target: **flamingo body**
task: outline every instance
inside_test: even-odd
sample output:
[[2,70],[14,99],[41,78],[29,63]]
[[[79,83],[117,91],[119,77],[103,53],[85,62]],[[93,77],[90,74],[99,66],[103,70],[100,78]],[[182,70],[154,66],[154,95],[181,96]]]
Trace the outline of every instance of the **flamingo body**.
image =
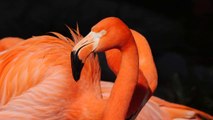
[[[0,99],[0,119],[8,120],[15,119],[26,119],[39,120],[44,119],[57,120],[70,119],[72,120],[77,119],[94,120],[94,118],[101,119],[102,108],[104,101],[99,100],[98,96],[101,96],[95,93],[99,90],[93,90],[97,87],[88,86],[85,82],[79,82],[78,84],[73,80],[71,72],[70,54],[72,47],[70,43],[64,40],[49,36],[39,36],[28,39],[24,41],[18,45],[14,46],[7,50],[2,52],[0,56]],[[94,68],[90,66],[85,66],[85,71],[93,71],[98,68],[98,64],[92,64]],[[94,78],[92,74],[84,74],[85,78]],[[94,104],[98,106],[97,108],[94,108]]]

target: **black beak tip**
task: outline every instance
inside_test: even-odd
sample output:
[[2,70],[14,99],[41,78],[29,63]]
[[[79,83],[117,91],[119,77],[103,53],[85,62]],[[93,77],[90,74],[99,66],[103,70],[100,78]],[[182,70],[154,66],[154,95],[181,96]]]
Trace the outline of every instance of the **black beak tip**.
[[71,57],[70,55],[71,58],[72,72],[74,80],[77,81],[80,79],[80,75],[84,64],[82,62],[79,58],[78,55],[78,50],[77,52],[73,51],[71,53]]

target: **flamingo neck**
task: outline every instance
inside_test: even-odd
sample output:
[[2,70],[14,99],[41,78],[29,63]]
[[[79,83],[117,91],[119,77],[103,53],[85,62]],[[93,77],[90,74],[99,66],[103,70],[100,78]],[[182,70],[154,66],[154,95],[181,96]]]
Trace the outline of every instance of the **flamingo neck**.
[[133,93],[137,83],[138,77],[139,60],[138,55],[137,48],[133,38],[130,38],[130,39],[127,44],[126,44],[120,48],[120,49],[122,56],[121,62],[120,69],[116,78],[114,86],[113,85],[112,91],[107,103],[104,115],[104,119],[109,120],[124,120],[126,116],[131,100]]

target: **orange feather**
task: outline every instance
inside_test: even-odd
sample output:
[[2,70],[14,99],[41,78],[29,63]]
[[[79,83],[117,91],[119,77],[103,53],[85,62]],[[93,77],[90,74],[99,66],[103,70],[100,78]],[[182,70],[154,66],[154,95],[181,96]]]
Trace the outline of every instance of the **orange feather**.
[[[0,119],[8,120],[13,119],[34,119],[32,120],[51,119],[59,120],[68,119],[83,119],[94,120],[93,118],[100,119],[101,115],[103,112],[99,106],[103,106],[104,101],[99,100],[101,96],[99,84],[100,75],[98,63],[93,61],[97,61],[97,55],[95,58],[91,55],[86,64],[83,70],[84,76],[82,79],[87,79],[87,81],[81,80],[77,83],[73,80],[70,59],[70,53],[72,49],[72,41],[62,40],[58,38],[45,35],[47,36],[41,36],[33,37],[23,41],[19,44],[14,46],[10,46],[10,48],[0,53]],[[94,108],[95,103],[98,107]]]

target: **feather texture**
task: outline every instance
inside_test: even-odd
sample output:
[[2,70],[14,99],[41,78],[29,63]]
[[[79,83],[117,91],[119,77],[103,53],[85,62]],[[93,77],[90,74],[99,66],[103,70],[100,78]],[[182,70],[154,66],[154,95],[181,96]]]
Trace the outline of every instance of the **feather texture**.
[[[85,64],[83,72],[84,75],[78,84],[73,80],[72,75],[70,59],[70,53],[72,49],[73,43],[64,37],[57,33],[54,33],[58,38],[50,36],[36,36],[23,41],[17,45],[11,47],[1,52],[0,57],[0,119],[8,120],[15,119],[29,119],[36,120],[47,119],[51,120],[76,119],[76,113],[78,115],[85,114],[80,117],[77,116],[80,119],[87,119],[100,118],[102,111],[92,113],[96,108],[90,105],[90,103],[84,102],[86,104],[81,104],[85,99],[89,102],[95,102],[92,104],[104,104],[101,100],[100,87],[99,83],[100,77],[100,71],[97,57],[91,54]],[[87,81],[83,80],[87,78]]]
[[[43,119],[52,120],[68,120],[66,119],[75,120],[77,119],[82,120],[101,120],[102,118],[106,103],[111,93],[113,83],[102,81],[100,84],[100,70],[97,55],[91,54],[88,58],[82,71],[80,80],[76,83],[72,77],[72,73],[70,59],[70,53],[75,43],[82,39],[78,27],[76,32],[69,28],[75,42],[71,41],[69,38],[65,37],[59,33],[52,32],[56,37],[46,35],[42,36],[36,36],[23,41],[23,39],[15,38],[6,38],[0,41],[0,119],[7,120],[15,119],[26,120],[39,120]],[[159,98],[152,96],[140,112],[136,119],[139,120],[155,120],[159,119],[163,120],[180,119],[213,119],[212,116],[198,110],[189,107],[168,102]],[[149,76],[150,72],[145,72],[150,79],[150,84],[152,85],[151,79],[153,78],[157,79],[157,75]],[[154,82],[153,87],[155,89],[156,84]],[[143,64],[139,65],[143,67]],[[143,61],[139,62],[143,63]]]

